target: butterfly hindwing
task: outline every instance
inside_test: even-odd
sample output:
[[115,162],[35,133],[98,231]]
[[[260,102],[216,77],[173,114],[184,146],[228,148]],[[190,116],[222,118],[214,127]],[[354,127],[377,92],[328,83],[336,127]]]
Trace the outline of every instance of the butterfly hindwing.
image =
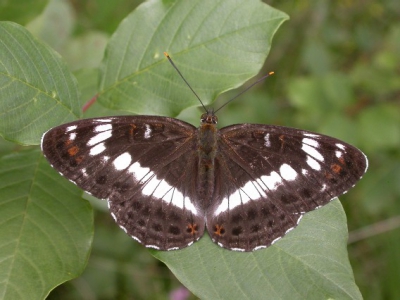
[[146,246],[162,250],[176,249],[186,247],[202,236],[205,224],[203,212],[196,206],[195,199],[196,191],[194,185],[186,184],[190,176],[197,172],[196,167],[195,127],[179,120],[164,117],[138,116],[123,116],[82,120],[59,126],[50,130],[43,136],[42,143],[43,153],[56,170],[83,189],[99,198],[108,200],[110,211],[118,224],[131,236]]
[[221,246],[232,250],[249,251],[269,246],[297,225],[303,214],[321,206],[350,189],[364,175],[367,165],[367,161],[363,153],[354,147],[334,138],[305,131],[285,127],[262,125],[242,124],[222,128],[219,132],[219,147],[216,159],[216,186],[220,186],[215,195],[214,204],[207,212],[207,228],[212,239]]
[[216,125],[217,120],[211,111],[202,117],[202,124],[198,129],[187,123],[171,118],[151,116],[126,116],[90,119],[78,121],[56,127],[44,134],[42,141],[43,153],[55,169],[84,190],[101,199],[107,199],[112,216],[124,231],[145,246],[161,250],[169,250],[187,247],[202,236],[206,225],[212,240],[222,247],[239,251],[250,251],[268,247],[296,226],[304,214],[321,206],[350,189],[366,171],[367,160],[364,154],[354,147],[334,138],[306,131],[276,126],[248,124],[233,125],[217,130]]

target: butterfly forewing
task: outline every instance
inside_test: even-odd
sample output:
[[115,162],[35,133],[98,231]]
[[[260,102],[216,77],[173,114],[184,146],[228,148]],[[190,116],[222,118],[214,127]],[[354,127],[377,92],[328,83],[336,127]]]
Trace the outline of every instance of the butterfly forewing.
[[214,204],[207,212],[207,228],[212,239],[222,247],[242,251],[249,251],[269,246],[297,225],[303,214],[321,206],[350,189],[366,171],[367,163],[365,155],[356,148],[339,140],[310,132],[285,127],[248,124],[241,124],[223,128],[219,132],[219,142],[215,165],[216,186]]
[[55,169],[86,191],[99,198],[108,200],[110,211],[118,224],[131,236],[146,246],[162,250],[176,249],[186,247],[202,236],[205,223],[203,212],[196,205],[196,184],[190,184],[190,178],[197,172],[196,145],[196,128],[184,122],[172,118],[143,116],[126,116],[82,120],[59,126],[48,131],[44,136],[42,142],[43,153]]
[[82,120],[59,126],[48,131],[42,141],[43,152],[54,168],[81,188],[99,198],[107,199],[111,214],[122,229],[135,239],[147,247],[163,250],[179,249],[188,246],[202,236],[206,225],[212,240],[222,247],[240,251],[250,251],[267,247],[279,239],[298,224],[303,214],[321,206],[350,189],[366,171],[367,160],[364,154],[354,147],[334,138],[305,131],[285,127],[249,124],[235,125],[216,130],[216,118],[211,111],[202,116],[202,124],[198,129],[187,123],[171,118],[151,116],[125,116]]

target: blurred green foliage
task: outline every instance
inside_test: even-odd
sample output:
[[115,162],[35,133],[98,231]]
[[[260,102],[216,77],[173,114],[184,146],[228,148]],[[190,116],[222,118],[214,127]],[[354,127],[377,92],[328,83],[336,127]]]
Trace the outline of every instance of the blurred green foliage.
[[[369,171],[355,189],[340,198],[348,216],[350,236],[354,242],[349,245],[350,257],[357,283],[365,299],[400,299],[400,288],[398,284],[400,265],[400,230],[398,226],[390,227],[386,221],[400,216],[400,12],[400,7],[397,0],[333,1],[264,1],[272,6],[289,14],[291,19],[282,26],[275,36],[270,54],[261,73],[273,70],[276,74],[254,88],[225,108],[219,115],[221,126],[245,122],[277,124],[316,131],[342,139],[357,146],[365,152],[370,161]],[[165,299],[172,290],[179,288],[180,284],[163,264],[153,258],[145,248],[133,242],[105,216],[107,210],[99,206],[96,213],[96,229],[93,249],[87,269],[82,276],[57,288],[50,294],[49,299],[147,299],[151,294],[154,299]],[[55,0],[49,3],[42,15],[27,25],[31,31],[59,51],[72,69],[77,70],[77,76],[80,81],[87,84],[83,93],[89,101],[95,83],[85,82],[85,71],[79,69],[95,67],[101,59],[106,42],[121,21],[141,1],[75,0],[67,1]],[[195,109],[182,112],[182,117],[197,125],[199,112]],[[215,104],[216,108],[236,94],[236,90],[224,93]],[[357,230],[371,224],[364,238],[358,240]],[[12,146],[2,141],[0,145],[3,153]],[[30,19],[17,16],[16,21]]]

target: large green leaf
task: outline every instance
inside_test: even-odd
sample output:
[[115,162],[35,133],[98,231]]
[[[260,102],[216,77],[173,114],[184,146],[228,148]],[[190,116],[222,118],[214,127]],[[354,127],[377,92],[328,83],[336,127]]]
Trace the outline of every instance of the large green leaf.
[[0,20],[4,20],[16,22],[23,24],[25,24],[31,20],[41,12],[44,8],[48,2],[48,0],[20,0],[16,1],[8,0],[0,0]]
[[103,64],[100,91],[98,100],[107,107],[139,113],[175,116],[185,108],[200,104],[163,55],[163,51],[167,51],[204,102],[209,104],[221,92],[237,87],[256,74],[261,68],[270,49],[272,37],[280,25],[287,19],[287,15],[270,7],[258,0],[239,1],[225,0],[195,0],[190,1],[149,1],[141,5],[123,21],[112,37],[107,48]]
[[184,285],[202,299],[362,299],[361,295],[354,281],[353,273],[347,255],[347,235],[346,216],[339,201],[335,201],[325,207],[305,215],[298,227],[271,247],[250,253],[233,252],[221,248],[211,242],[210,238],[206,235],[198,242],[183,250],[167,252],[153,251],[153,255],[164,262]]
[[[99,99],[107,108],[122,109],[140,113],[156,113],[166,115],[175,115],[188,106],[198,105],[197,101],[161,53],[168,51],[185,76],[206,103],[210,103],[219,93],[238,86],[259,71],[268,53],[274,33],[287,16],[257,0],[241,1],[224,0],[214,1],[158,1],[152,0],[142,5],[124,20],[109,42],[103,63]],[[211,243],[207,236],[187,249],[170,252],[153,252],[156,257],[165,262],[181,281],[203,299],[244,298],[305,298],[309,299],[332,298],[361,298],[353,278],[346,251],[347,230],[345,216],[338,202],[306,216],[299,227],[272,247],[252,253],[237,253],[222,249]],[[2,159],[0,174],[0,189],[3,208],[0,212],[2,222],[0,256],[3,260],[0,266],[1,282],[5,282],[5,296],[12,299],[18,282],[25,298],[44,297],[52,287],[77,275],[84,266],[91,238],[91,218],[87,204],[78,198],[78,190],[56,174],[50,175],[50,169],[39,155],[26,152]],[[14,24],[4,22],[0,27],[1,41],[0,62],[1,109],[0,131],[6,138],[27,144],[38,142],[40,134],[51,126],[80,117],[78,93],[75,81],[55,52],[34,39],[26,30]],[[25,205],[12,208],[18,201],[13,199],[25,199]],[[42,215],[37,212],[37,208],[48,208]],[[94,81],[88,80],[88,85],[92,91]],[[24,173],[26,181],[36,184],[23,184]],[[18,213],[23,216],[22,222],[16,217]],[[69,247],[82,250],[74,253]],[[16,225],[9,222],[19,220]]]
[[37,40],[23,27],[10,22],[0,22],[0,133],[5,139],[23,144],[38,144],[43,133],[52,126],[79,118],[81,114],[80,110],[79,95],[76,81],[63,62],[58,54],[48,46]]
[[44,42],[58,52],[63,51],[68,44],[70,38],[75,26],[75,16],[72,2],[68,0],[50,0],[43,13],[25,26],[35,37]]
[[93,234],[93,224],[92,211],[89,204],[81,198],[81,191],[56,173],[50,166],[38,150],[28,150],[20,153],[4,156],[0,160],[0,299],[43,299],[56,286],[79,275],[83,270],[88,258]]

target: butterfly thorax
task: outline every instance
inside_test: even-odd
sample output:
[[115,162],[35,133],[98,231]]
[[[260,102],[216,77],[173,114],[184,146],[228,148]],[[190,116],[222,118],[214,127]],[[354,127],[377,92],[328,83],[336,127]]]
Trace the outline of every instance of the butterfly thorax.
[[198,186],[197,189],[199,198],[203,209],[208,207],[212,198],[214,187],[214,164],[217,151],[217,140],[218,138],[216,125],[218,120],[216,116],[211,112],[206,112],[201,117],[201,124],[198,130],[198,140],[197,144],[198,162],[198,178],[197,182]]

